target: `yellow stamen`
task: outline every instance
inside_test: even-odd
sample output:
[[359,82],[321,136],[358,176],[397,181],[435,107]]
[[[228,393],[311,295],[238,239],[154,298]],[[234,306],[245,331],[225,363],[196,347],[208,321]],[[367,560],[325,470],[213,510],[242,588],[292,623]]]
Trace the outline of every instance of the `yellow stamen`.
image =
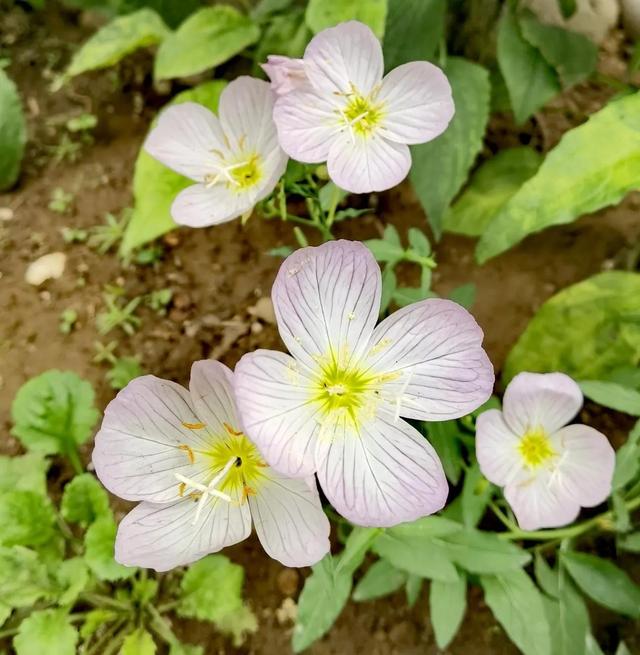
[[192,465],[195,461],[195,456],[192,449],[189,445],[185,444],[179,444],[178,449],[183,451],[186,453],[189,460]]
[[557,454],[554,450],[550,439],[545,430],[541,427],[537,427],[526,432],[520,441],[518,446],[518,450],[524,461],[525,465],[532,469],[537,468],[550,460]]
[[196,423],[194,423],[182,422],[182,425],[186,428],[192,430],[197,430],[205,428],[206,426],[205,424],[200,422]]

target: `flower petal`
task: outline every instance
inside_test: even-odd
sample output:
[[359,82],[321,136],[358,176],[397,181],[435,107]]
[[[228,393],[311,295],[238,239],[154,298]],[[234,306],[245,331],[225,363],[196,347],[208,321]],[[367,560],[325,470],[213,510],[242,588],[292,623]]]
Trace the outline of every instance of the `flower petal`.
[[541,427],[551,434],[568,423],[579,411],[583,403],[583,395],[578,385],[568,376],[562,373],[541,374],[524,372],[515,376],[509,384],[503,397],[503,409],[505,421],[516,434],[522,435],[530,429]]
[[144,500],[160,503],[171,502],[178,497],[178,484],[174,473],[180,473],[198,481],[206,476],[206,462],[199,459],[194,451],[208,448],[212,436],[207,430],[198,428],[200,420],[193,410],[191,397],[183,387],[172,382],[151,376],[142,376],[129,383],[106,408],[102,426],[96,437],[93,459],[97,474],[103,484],[113,493],[127,500]]
[[309,43],[304,54],[304,59],[307,75],[315,88],[329,94],[352,93],[355,88],[361,95],[369,95],[375,85],[381,81],[384,67],[382,49],[380,43],[370,28],[358,21],[349,21],[321,31]]
[[454,106],[450,85],[444,73],[437,67],[427,61],[417,61],[398,66],[383,78],[381,90],[376,99],[385,105],[385,115],[381,127],[385,138],[401,143],[410,144],[418,144],[432,140],[445,130],[454,114]]
[[191,370],[189,389],[194,409],[201,421],[206,424],[210,432],[225,437],[227,436],[225,423],[238,430],[240,424],[238,419],[233,392],[233,372],[223,364],[214,360],[201,360],[193,363]]
[[305,70],[304,60],[279,55],[269,55],[266,63],[260,65],[270,79],[271,83],[271,89],[278,95],[282,95],[290,92],[300,87],[308,82]]
[[343,365],[356,360],[366,348],[377,319],[380,305],[381,275],[379,267],[369,250],[362,243],[340,240],[326,243],[318,247],[308,247],[297,250],[283,262],[272,288],[272,297],[280,334],[292,355],[313,370],[318,368],[318,361],[332,358]]
[[356,132],[352,135],[346,129],[334,139],[328,157],[327,164],[329,176],[336,185],[352,193],[364,193],[386,190],[400,183],[407,175],[411,166],[411,157],[409,149],[406,145],[388,141],[375,132],[363,135]]
[[608,498],[612,490],[612,481],[615,465],[615,453],[606,436],[591,427],[579,424],[574,424],[563,428],[551,436],[552,441],[561,458],[553,480],[562,492],[584,507],[592,507],[600,504]]
[[171,206],[171,216],[177,224],[193,227],[202,227],[224,223],[239,217],[252,210],[255,204],[255,195],[248,193],[238,193],[229,189],[222,183],[209,188],[202,184],[197,184],[186,188],[177,195]]
[[476,424],[476,453],[481,472],[488,480],[497,485],[503,486],[512,481],[523,471],[522,459],[517,450],[520,440],[505,423],[502,412],[496,409],[484,411],[478,418]]
[[205,107],[197,103],[187,102],[169,107],[160,114],[157,125],[150,132],[144,144],[145,150],[156,159],[173,170],[198,182],[203,182],[206,174],[216,174],[216,158],[211,155],[212,150],[226,151],[225,139],[217,117]]
[[317,448],[318,478],[325,495],[340,514],[357,525],[387,527],[410,521],[436,512],[444,506],[449,491],[441,463],[434,449],[418,431],[403,420],[397,420],[383,411],[374,421],[360,423],[358,433],[343,423],[344,430],[340,433],[337,425],[332,441],[319,440]]
[[261,482],[256,491],[256,495],[249,495],[249,503],[253,520],[257,534],[267,554],[286,566],[293,567],[311,566],[319,561],[330,549],[329,537],[330,525],[321,505],[316,485],[315,478],[299,479],[284,478],[272,470],[267,473],[268,479]]
[[483,332],[469,312],[452,301],[440,299],[428,299],[402,308],[385,319],[376,328],[371,339],[365,363],[369,369],[391,378],[383,387],[382,398],[391,409],[402,416],[423,420],[439,421],[458,418],[476,409],[491,396],[494,380],[493,368],[482,346]]
[[119,526],[115,544],[115,560],[124,565],[155,569],[160,572],[191,563],[205,556],[246,539],[251,531],[251,519],[248,505],[239,503],[238,499],[232,503],[217,499],[206,506],[197,524],[193,525],[195,514],[195,501],[182,499],[171,504],[161,505],[143,502],[125,516]]

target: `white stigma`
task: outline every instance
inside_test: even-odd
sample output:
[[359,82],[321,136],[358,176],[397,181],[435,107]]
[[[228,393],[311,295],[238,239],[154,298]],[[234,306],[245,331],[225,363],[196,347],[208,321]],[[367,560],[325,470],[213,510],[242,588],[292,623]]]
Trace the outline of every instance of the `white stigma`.
[[231,176],[230,172],[250,164],[250,160],[246,160],[232,165],[221,167],[223,166],[218,167],[218,172],[214,175],[209,175],[205,176],[205,188],[210,188],[214,186],[224,178],[233,185],[240,186],[240,183]]
[[394,422],[397,423],[400,417],[401,405],[403,401],[406,402],[411,400],[405,397],[405,393],[408,387],[413,376],[414,368],[410,368],[408,373],[404,382],[395,400],[396,409],[395,410]]

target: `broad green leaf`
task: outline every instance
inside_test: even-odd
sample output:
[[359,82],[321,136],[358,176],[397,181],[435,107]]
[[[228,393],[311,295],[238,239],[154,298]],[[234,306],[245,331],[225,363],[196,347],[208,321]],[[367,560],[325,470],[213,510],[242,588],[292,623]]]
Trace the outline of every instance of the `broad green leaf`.
[[383,44],[383,50],[386,72],[402,64],[419,60],[428,60],[432,59],[443,37],[446,6],[446,0],[388,0],[388,6],[385,33]]
[[470,236],[481,236],[484,231],[494,217],[523,184],[537,172],[543,157],[531,147],[519,147],[503,150],[480,166],[473,174],[467,187],[444,217],[444,230]]
[[610,382],[614,382],[633,389],[640,390],[640,366],[635,367],[633,366],[621,366],[614,369],[607,375],[606,380]]
[[421,424],[423,432],[426,432],[427,439],[436,451],[441,461],[446,475],[450,482],[455,485],[459,482],[462,471],[462,461],[460,451],[460,443],[458,437],[460,429],[455,419],[450,421],[436,422],[425,422]]
[[573,579],[581,590],[595,602],[616,612],[635,618],[640,618],[640,587],[633,582],[625,572],[610,561],[588,554],[572,552],[562,552],[561,560]]
[[82,379],[74,373],[51,370],[27,381],[18,391],[14,399],[11,410],[14,425],[11,433],[18,438],[26,448],[46,454],[67,453],[75,451],[76,446],[87,441],[98,418],[98,413],[94,405],[94,393],[90,383]]
[[335,561],[329,553],[318,563],[312,567],[312,573],[306,580],[298,601],[298,611],[296,624],[293,632],[292,643],[294,652],[298,653],[304,650],[328,631],[334,623],[348,600],[352,584],[352,577],[345,569],[338,575]]
[[4,603],[0,602],[0,629],[2,627],[10,616],[12,612],[12,608]]
[[89,573],[85,561],[79,557],[64,560],[57,568],[55,572],[58,583],[61,589],[61,594],[57,601],[61,605],[73,605],[76,601],[79,595],[85,588],[89,580]]
[[43,496],[47,496],[46,477],[50,462],[40,453],[28,453],[24,455],[12,457],[0,456],[0,492],[12,490],[31,491]]
[[559,596],[559,583],[557,571],[553,570],[541,554],[536,551],[534,561],[534,570],[537,582],[544,592],[551,597],[556,598]]
[[187,18],[174,32],[163,41],[157,53],[154,68],[154,76],[157,80],[191,76],[215,67],[227,61],[258,40],[260,36],[260,29],[251,19],[229,5],[219,5],[200,9]]
[[26,125],[19,94],[15,85],[1,68],[0,70],[0,192],[8,189],[14,185],[18,178],[27,138]]
[[620,271],[602,273],[564,289],[543,304],[509,354],[504,369],[504,381],[508,382],[518,373],[523,371],[538,372],[562,371],[575,379],[606,379],[608,372],[622,365],[637,365],[640,360],[640,274]]
[[407,232],[410,247],[413,257],[412,261],[415,261],[415,258],[420,258],[430,259],[432,252],[431,245],[428,238],[424,232],[416,228],[409,228],[408,233]]
[[0,545],[9,546],[17,545],[26,546],[34,546],[45,544],[52,538],[54,533],[55,513],[48,498],[31,491],[9,491],[0,494],[0,541]]
[[306,12],[306,23],[315,34],[325,29],[346,21],[357,20],[369,26],[380,40],[384,34],[387,9],[387,0],[347,0],[309,0]]
[[636,553],[640,553],[640,532],[635,532],[628,535],[621,536],[618,540],[617,545],[619,549],[630,552]]
[[529,43],[540,51],[545,59],[558,73],[562,82],[566,86],[570,86],[584,80],[596,70],[598,55],[598,48],[595,43],[584,35],[538,21],[533,14],[527,14],[519,18],[519,25],[523,36]]
[[522,570],[515,570],[509,573],[492,576],[484,575],[479,578],[485,593],[485,599],[491,610],[510,638],[525,655],[551,655],[552,649],[548,619],[544,608],[542,596],[527,574]]
[[133,632],[126,636],[122,645],[119,655],[155,655],[157,649],[153,638],[149,632],[140,626]]
[[98,518],[110,514],[108,495],[102,486],[92,474],[87,473],[76,476],[64,488],[61,504],[61,514],[67,521],[87,526]]
[[362,578],[355,587],[352,597],[356,602],[365,601],[385,596],[394,592],[401,588],[407,581],[407,576],[406,572],[400,570],[395,567],[386,560],[381,559],[376,562],[370,567]]
[[410,537],[415,538],[430,539],[436,537],[443,537],[461,531],[462,527],[459,523],[440,516],[427,516],[408,523],[402,523],[386,530],[386,534],[394,537],[401,538]]
[[559,625],[558,638],[558,643],[555,643],[557,655],[585,655],[586,649],[586,639],[590,631],[590,624],[588,611],[584,600],[565,573],[561,571],[558,602],[558,621]]
[[[122,254],[128,254],[135,248],[149,242],[165,233],[177,228],[171,217],[170,208],[173,201],[179,192],[193,184],[192,180],[178,174],[157,161],[141,148],[134,167],[133,184],[134,209],[126,228],[121,247]],[[214,80],[178,94],[168,106],[185,102],[197,102],[216,113],[220,95],[226,85],[226,81]]]
[[0,603],[12,607],[27,607],[44,598],[52,598],[56,591],[47,571],[45,563],[41,561],[36,552],[20,546],[9,548],[0,547]]
[[612,485],[614,491],[618,491],[623,488],[637,476],[640,471],[640,421],[638,421],[628,436],[627,441],[616,451],[616,461]]
[[336,574],[346,573],[352,576],[355,571],[362,563],[366,554],[376,539],[381,533],[381,529],[377,528],[365,528],[356,526],[347,539],[344,550],[342,551],[337,559],[336,570]]
[[35,611],[20,623],[18,635],[12,640],[17,655],[75,655],[78,638],[78,633],[64,610],[46,609],[48,610]]
[[110,581],[115,581],[131,577],[136,573],[137,569],[133,567],[125,567],[114,560],[114,548],[116,533],[116,526],[112,516],[106,515],[96,520],[90,525],[85,534],[85,561],[99,580]]
[[148,8],[143,8],[133,13],[117,17],[96,32],[74,55],[65,73],[67,79],[85,72],[108,67],[115,64],[135,50],[160,43],[170,34],[169,30],[156,12]]
[[483,516],[487,505],[495,488],[483,477],[477,462],[466,471],[463,488],[461,496],[462,516],[464,525],[469,528],[474,528],[479,523]]
[[436,237],[441,235],[443,218],[451,202],[463,185],[481,147],[489,115],[490,87],[488,73],[483,67],[461,58],[452,57],[447,60],[445,71],[452,88],[456,112],[446,131],[431,142],[411,147],[413,162],[410,179]]
[[302,58],[306,45],[312,36],[306,24],[303,9],[296,7],[289,10],[283,14],[275,16],[268,23],[254,53],[254,71],[258,71],[258,65],[266,60],[268,55],[276,54],[294,58]]
[[583,215],[617,203],[630,191],[640,188],[640,91],[609,103],[601,110],[591,115],[587,122],[565,133],[556,147],[547,155],[538,172],[521,187],[494,218],[481,238],[476,254],[480,263],[505,251],[530,234],[550,226],[569,223]]
[[635,416],[640,416],[640,392],[617,383],[599,380],[584,380],[579,382],[580,387],[584,395],[591,400],[603,406]]
[[521,124],[561,90],[556,74],[540,52],[524,38],[513,7],[509,4],[505,4],[498,25],[497,53],[498,65],[506,83],[516,123]]
[[455,636],[462,622],[466,609],[466,577],[462,574],[458,581],[449,583],[434,580],[431,584],[429,600],[430,604],[430,618],[434,631],[437,645],[442,650],[446,649]]

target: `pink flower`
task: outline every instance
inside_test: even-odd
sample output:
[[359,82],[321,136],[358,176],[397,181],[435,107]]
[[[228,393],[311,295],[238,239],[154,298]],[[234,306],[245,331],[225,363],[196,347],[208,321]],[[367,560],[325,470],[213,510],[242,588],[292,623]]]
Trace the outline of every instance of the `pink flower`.
[[[405,178],[412,164],[408,144],[424,143],[435,138],[445,130],[454,113],[454,106],[448,81],[440,69],[424,60],[400,65],[383,78],[383,57],[380,43],[370,29],[362,23],[351,21],[323,31],[313,38],[307,47],[302,61],[308,82],[295,85],[294,89],[280,96],[275,105],[274,116],[281,146],[290,157],[305,163],[327,162],[330,177],[341,188],[356,193],[386,190]],[[277,86],[284,89],[279,72]]]
[[414,427],[399,417],[436,421],[461,417],[481,405],[491,395],[494,371],[481,345],[483,333],[469,312],[449,300],[430,299],[405,307],[376,325],[380,308],[381,272],[369,250],[359,242],[333,241],[318,247],[309,247],[296,251],[283,262],[271,292],[280,334],[292,355],[263,349],[243,356],[237,366],[235,377],[236,396],[245,429],[271,466],[286,476],[310,476],[316,471],[322,488],[333,506],[353,523],[370,526],[390,526],[436,512],[444,506],[448,490],[442,466],[433,448]]
[[515,514],[521,528],[527,530],[562,526],[575,521],[581,507],[591,507],[601,503],[610,495],[615,458],[614,451],[605,436],[593,428],[580,424],[566,425],[579,411],[583,403],[583,397],[579,387],[570,377],[561,373],[540,374],[522,373],[513,378],[504,395],[502,411],[494,409],[482,413],[477,420],[476,439],[476,452],[482,473],[494,484],[504,487],[504,494]]
[[115,547],[116,560],[124,565],[147,567],[162,571],[186,564],[248,538],[252,522],[266,553],[288,566],[306,566],[318,562],[329,550],[329,524],[321,506],[314,478],[288,479],[267,466],[253,443],[243,433],[234,404],[231,371],[218,362],[209,360],[193,363],[189,391],[177,384],[151,376],[143,376],[132,381],[107,407],[103,423],[97,436],[93,459],[98,477],[111,492],[127,500],[143,501],[120,522]]
[[278,95],[282,95],[302,86],[307,80],[305,72],[303,60],[290,58],[285,56],[275,55],[269,55],[265,64],[260,65],[271,80],[271,89]]

